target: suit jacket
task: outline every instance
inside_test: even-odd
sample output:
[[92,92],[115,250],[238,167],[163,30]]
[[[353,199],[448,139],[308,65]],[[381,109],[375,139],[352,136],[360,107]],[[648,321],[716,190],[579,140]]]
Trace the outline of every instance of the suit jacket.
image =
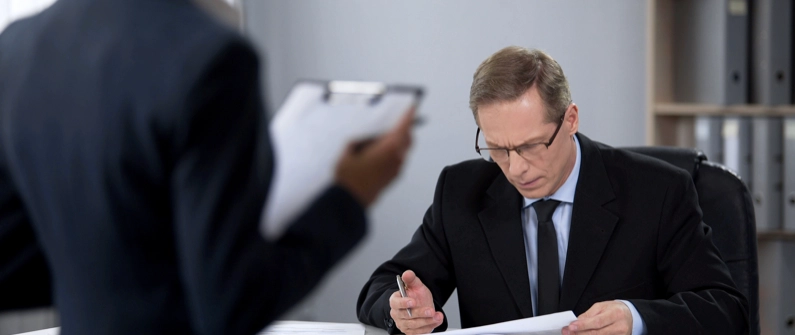
[[59,311],[63,334],[254,334],[304,296],[320,280],[321,276],[357,243],[365,232],[364,209],[349,193],[337,187],[328,188],[278,241],[265,241],[259,231],[259,220],[271,178],[272,160],[259,84],[259,60],[252,46],[236,32],[219,23],[186,0],[60,0],[39,15],[12,24],[0,36],[0,244],[0,310],[54,302]]
[[[645,322],[649,334],[747,333],[747,301],[736,289],[728,271],[711,240],[711,229],[701,222],[701,214],[694,185],[688,173],[661,161],[604,145],[577,134],[581,147],[582,162],[574,199],[569,240],[560,299],[560,311],[572,310],[579,315],[598,302],[623,298],[633,303]],[[395,276],[410,268],[428,286],[439,309],[457,287],[462,326],[466,328],[533,316],[521,217],[522,197],[508,181],[497,165],[481,160],[471,160],[445,168],[440,175],[433,202],[409,244],[376,270],[361,292],[357,306],[359,321],[386,329],[390,326],[388,297],[396,290]]]

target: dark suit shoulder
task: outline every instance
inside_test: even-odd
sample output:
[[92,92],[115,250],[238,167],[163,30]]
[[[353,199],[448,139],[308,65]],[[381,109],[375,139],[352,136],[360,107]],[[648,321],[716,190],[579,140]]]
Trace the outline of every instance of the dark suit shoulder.
[[[0,78],[9,78],[11,74],[10,71],[19,66],[20,62],[26,59],[15,55],[17,51],[23,48],[28,48],[32,41],[26,37],[27,33],[34,25],[34,21],[33,17],[27,17],[10,23],[0,34],[0,61]],[[13,81],[7,80],[0,80],[0,94],[4,88],[4,84]]]
[[495,184],[506,185],[515,193],[515,190],[509,183],[498,165],[481,159],[474,159],[465,161],[445,167],[440,174],[435,191],[434,204],[444,206],[454,205],[457,208],[466,208],[470,210],[476,211],[483,208],[490,188]]
[[447,166],[444,168],[444,172],[452,176],[467,175],[475,174],[492,176],[501,172],[497,164],[486,161],[482,159],[471,159]]
[[[191,83],[200,82],[200,78],[212,70],[212,66],[231,53],[244,56],[258,64],[255,48],[239,32],[215,19],[198,7],[191,5],[175,5],[167,1],[146,1],[147,5],[133,6],[135,13],[127,16],[123,23],[118,26],[118,36],[125,36],[129,39],[109,46],[110,51],[115,51],[115,58],[124,63],[125,59],[125,51],[135,53],[136,60],[129,69],[133,71],[142,71],[154,77],[167,79],[154,81],[163,85],[163,90],[172,87],[189,88]],[[159,13],[149,18],[150,13]],[[181,92],[174,92],[178,96],[182,96]]]
[[[48,99],[52,104],[69,108],[74,100],[97,103],[70,110],[70,118],[95,120],[104,126],[90,129],[105,129],[111,138],[136,138],[129,143],[159,142],[181,142],[190,126],[185,120],[192,120],[198,109],[212,97],[210,93],[221,91],[218,82],[254,82],[258,78],[259,62],[255,49],[239,32],[217,20],[189,1],[161,1],[157,0],[121,1],[74,0],[57,2],[47,10],[15,24],[0,39],[0,76],[17,85],[0,85],[0,98],[15,96],[14,104],[31,105],[30,100],[41,100],[36,94],[21,95],[17,92],[47,91],[52,93]],[[36,113],[55,114],[55,109],[43,108]],[[47,119],[58,115],[41,115]]]
[[505,178],[497,164],[486,161],[482,159],[474,159],[460,162],[459,163],[447,166],[442,171],[439,182],[452,181],[452,183],[446,183],[448,187],[452,187],[459,189],[470,190],[467,192],[472,192],[472,187],[483,186],[487,187],[493,183],[496,178]]
[[[234,29],[222,23],[191,2],[142,0],[138,1],[83,1],[58,1],[45,11],[11,25],[0,39],[4,52],[4,61],[13,75],[21,76],[35,68],[40,68],[46,64],[55,64],[53,68],[43,68],[56,77],[62,73],[72,77],[76,74],[90,78],[104,87],[117,85],[118,78],[122,78],[127,87],[137,89],[138,93],[149,97],[178,96],[185,92],[174,92],[175,88],[182,89],[197,81],[218,58],[223,56],[231,48],[250,53],[256,60],[256,52],[247,39]],[[114,73],[113,77],[101,77],[101,74]],[[56,67],[66,63],[69,67]]]
[[[0,50],[6,50],[10,47],[17,45],[26,41],[22,38],[21,33],[29,30],[33,21],[33,17],[27,17],[25,18],[19,19],[12,22],[0,33]],[[8,54],[6,53],[0,53],[0,57]]]

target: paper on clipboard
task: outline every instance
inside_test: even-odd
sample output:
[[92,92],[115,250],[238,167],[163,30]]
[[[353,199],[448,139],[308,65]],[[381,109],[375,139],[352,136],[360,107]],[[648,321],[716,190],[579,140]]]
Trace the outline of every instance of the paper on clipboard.
[[450,331],[443,333],[449,335],[477,335],[506,334],[529,335],[561,335],[561,329],[577,319],[572,311],[567,311],[547,315],[516,320],[499,323],[483,326]]
[[[418,101],[420,89],[403,88],[399,89],[375,83],[359,83],[376,87],[382,87],[381,91],[364,91],[360,94],[350,93],[349,86],[356,86],[357,82],[332,82],[304,81],[296,84],[270,124],[270,129],[275,163],[268,199],[263,210],[261,231],[266,239],[272,240],[277,239],[297,216],[309,207],[320,194],[333,183],[335,168],[340,156],[350,142],[379,135],[394,127],[400,119]],[[331,84],[337,84],[345,93],[336,94]]]

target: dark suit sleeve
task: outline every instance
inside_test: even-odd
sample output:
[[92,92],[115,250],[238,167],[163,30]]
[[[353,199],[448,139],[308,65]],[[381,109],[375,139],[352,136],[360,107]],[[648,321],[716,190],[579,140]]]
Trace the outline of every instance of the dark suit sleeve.
[[[398,290],[396,275],[401,274],[407,270],[413,270],[419,278],[430,290],[434,298],[435,307],[438,311],[442,311],[442,307],[449,298],[455,288],[455,278],[449,249],[441,215],[442,211],[441,207],[446,173],[446,168],[441,174],[436,189],[433,203],[426,213],[422,224],[414,234],[409,244],[399,251],[394,257],[377,268],[362,290],[357,303],[357,312],[359,321],[363,323],[386,329],[391,333],[399,332],[390,316],[389,297]],[[447,321],[446,316],[443,324],[433,331],[443,331],[447,329]]]
[[338,187],[330,187],[293,223],[279,240],[270,243],[261,236],[259,222],[265,200],[272,160],[258,85],[259,70],[256,55],[246,43],[238,42],[223,46],[187,97],[192,114],[185,128],[176,130],[177,145],[171,185],[177,248],[180,270],[194,330],[201,334],[254,334],[306,295],[329,269],[347,253],[365,234],[364,209],[348,192]]
[[52,305],[51,273],[43,252],[30,221],[30,217],[25,209],[18,193],[6,171],[2,150],[0,148],[0,298],[0,311],[47,306]]
[[48,306],[52,304],[51,274],[42,249],[26,214],[18,202],[11,203],[2,199],[0,204],[0,231],[0,298],[0,311]]
[[658,270],[667,289],[667,300],[628,300],[634,304],[645,323],[648,334],[744,334],[748,332],[747,301],[741,293],[737,291],[728,271],[711,239],[711,228],[701,221],[702,216],[694,184],[688,174],[683,170],[669,188],[666,197],[659,229],[657,258]]

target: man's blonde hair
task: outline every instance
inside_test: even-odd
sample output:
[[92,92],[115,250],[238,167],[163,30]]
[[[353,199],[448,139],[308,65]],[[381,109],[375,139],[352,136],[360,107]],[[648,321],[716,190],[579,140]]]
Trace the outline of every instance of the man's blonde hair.
[[474,73],[470,94],[470,107],[477,123],[478,121],[478,107],[498,102],[507,102],[516,100],[535,85],[543,101],[547,113],[546,122],[558,122],[565,112],[571,102],[571,96],[567,80],[559,64],[545,52],[536,49],[530,50],[516,46],[509,46],[498,51],[482,62]]

